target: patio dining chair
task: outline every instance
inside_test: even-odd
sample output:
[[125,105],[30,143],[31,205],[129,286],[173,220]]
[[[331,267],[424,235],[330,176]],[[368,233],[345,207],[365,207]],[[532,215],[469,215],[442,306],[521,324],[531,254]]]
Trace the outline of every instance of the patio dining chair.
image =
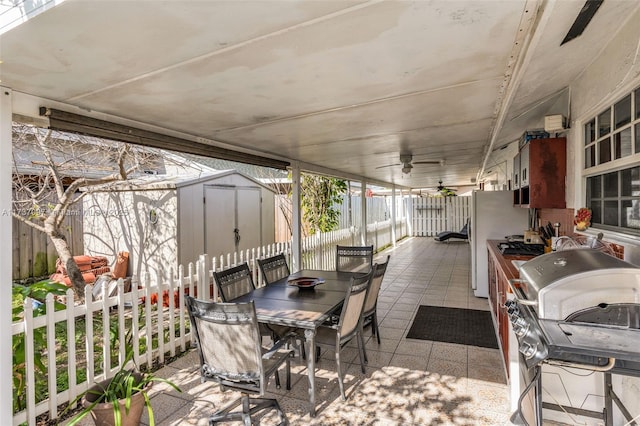
[[[257,262],[266,286],[277,281],[290,275],[290,271],[284,254],[280,252],[280,254],[263,259],[258,259]],[[306,359],[306,356],[304,343],[305,339],[303,329],[281,327],[277,330],[279,334],[286,334],[292,332],[297,336],[296,338],[302,359]]]
[[373,274],[370,286],[365,303],[362,316],[363,316],[363,327],[370,324],[372,328],[372,335],[376,337],[379,345],[380,343],[380,336],[377,318],[377,301],[383,279],[390,259],[390,255],[388,255],[386,261],[383,263],[378,263],[373,266]]
[[351,278],[351,283],[346,295],[341,314],[337,324],[329,326],[322,326],[318,328],[316,336],[316,350],[324,347],[328,347],[335,350],[336,365],[342,399],[346,400],[342,370],[341,365],[341,349],[354,338],[357,338],[359,352],[362,372],[365,373],[365,350],[362,329],[362,314],[367,294],[373,274],[372,270],[367,274]]
[[[276,387],[280,387],[278,373],[278,368],[284,363],[286,367],[286,389],[290,390],[290,360],[294,352],[286,348],[286,340],[281,340],[268,350],[262,347],[260,333],[254,303],[219,303],[202,301],[186,295],[185,301],[194,333],[201,365],[200,372],[202,381],[212,381],[218,383],[224,392],[228,389],[241,392],[242,396],[209,416],[209,425],[229,421],[244,421],[245,425],[252,424],[252,416],[262,410],[275,409],[280,417],[282,425],[289,424],[276,399],[264,399],[269,376],[276,375]],[[258,394],[260,398],[252,398],[249,394]],[[233,410],[240,406],[240,410]]]
[[214,271],[213,276],[219,291],[220,298],[224,302],[230,302],[237,298],[249,293],[255,289],[255,287],[251,272],[247,263],[243,263],[243,264],[220,271]]
[[[243,264],[213,273],[214,280],[218,288],[220,297],[223,302],[232,302],[236,299],[249,293],[255,289],[251,271],[247,263]],[[286,336],[294,329],[290,327],[274,325],[269,325],[260,323],[260,328],[262,335],[270,336],[274,342]]]
[[341,272],[369,272],[372,266],[373,260],[373,245],[367,246],[345,246],[337,245],[336,250],[336,271]]
[[277,281],[290,275],[290,271],[283,253],[263,259],[258,259],[257,262],[265,284],[267,285]]

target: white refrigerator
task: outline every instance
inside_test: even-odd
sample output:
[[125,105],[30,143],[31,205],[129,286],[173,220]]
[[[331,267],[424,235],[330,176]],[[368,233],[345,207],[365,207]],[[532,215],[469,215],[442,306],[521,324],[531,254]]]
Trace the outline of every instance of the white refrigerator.
[[474,191],[472,195],[471,226],[470,240],[472,261],[472,288],[476,297],[488,298],[489,294],[488,281],[488,257],[486,240],[504,240],[507,235],[522,235],[528,226],[528,218],[529,208],[513,207],[513,191]]

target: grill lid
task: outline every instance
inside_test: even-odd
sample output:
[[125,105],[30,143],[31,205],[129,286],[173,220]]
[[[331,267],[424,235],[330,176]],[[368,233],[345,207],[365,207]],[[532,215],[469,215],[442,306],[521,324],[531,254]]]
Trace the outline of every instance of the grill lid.
[[526,298],[531,301],[537,301],[536,309],[539,318],[563,320],[575,312],[595,306],[622,303],[640,304],[640,268],[631,264],[596,250],[586,248],[549,253],[530,260],[520,267],[521,288]]

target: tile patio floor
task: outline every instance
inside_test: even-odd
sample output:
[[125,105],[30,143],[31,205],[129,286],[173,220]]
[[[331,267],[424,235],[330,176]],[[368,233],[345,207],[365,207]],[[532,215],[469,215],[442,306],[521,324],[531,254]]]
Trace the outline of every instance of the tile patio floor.
[[[356,346],[349,348],[344,352],[348,364],[344,365],[347,402],[340,399],[334,358],[325,352],[317,366],[317,417],[309,418],[308,407],[306,364],[297,358],[292,364],[292,390],[276,389],[271,380],[269,397],[276,397],[292,425],[496,425],[509,424],[508,390],[499,351],[469,346],[404,338],[420,304],[489,310],[488,300],[475,298],[470,288],[470,245],[463,242],[438,243],[431,238],[412,238],[404,241],[395,248],[379,255],[392,254],[379,299],[378,307],[382,344],[378,345],[369,328],[364,331],[369,362],[364,375],[360,370]],[[169,378],[181,386],[184,393],[169,392],[156,385],[151,398],[158,425],[207,424],[207,416],[240,394],[233,392],[222,393],[214,383],[199,383],[197,353],[192,351],[160,371],[161,376]],[[261,424],[277,424],[273,416],[265,416]],[[149,423],[145,414],[144,424]]]

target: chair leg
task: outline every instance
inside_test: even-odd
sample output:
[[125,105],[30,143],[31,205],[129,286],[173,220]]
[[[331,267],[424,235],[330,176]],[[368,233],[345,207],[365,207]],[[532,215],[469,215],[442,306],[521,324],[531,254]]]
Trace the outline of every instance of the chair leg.
[[377,339],[378,344],[382,343],[381,342],[380,339],[380,335],[378,326],[377,313],[375,312],[373,313],[372,322],[372,330],[375,330],[375,335]]
[[359,332],[360,344],[362,347],[364,355],[364,363],[367,364],[368,364],[368,358],[366,353],[366,349],[364,339],[364,334],[362,331],[360,334]]
[[[209,417],[209,425],[212,426],[222,422],[234,421],[235,422],[242,421],[245,426],[252,426],[252,418],[251,416],[266,409],[275,409],[281,420],[279,425],[286,426],[289,424],[287,417],[282,411],[281,407],[276,399],[257,398],[250,398],[247,394],[243,394],[240,398],[233,401],[222,408]],[[232,411],[237,407],[241,407],[241,411]]]
[[336,349],[336,363],[339,382],[339,386],[341,394],[342,400],[345,401],[346,397],[344,388],[343,377],[340,360],[340,350],[339,345]]
[[286,389],[289,390],[291,389],[291,381],[290,362],[290,358],[288,357],[285,362],[286,364]]
[[279,389],[281,388],[281,385],[278,371],[276,370],[274,374],[275,376],[275,378],[276,388]]
[[251,414],[250,400],[248,396],[245,399],[244,397],[242,403],[243,409],[242,413],[243,421],[245,426],[251,426],[252,424],[251,417],[250,412]]
[[365,366],[366,362],[365,361],[366,356],[365,351],[364,344],[362,336],[362,327],[358,332],[360,335],[358,339],[358,344],[360,360],[362,373],[366,373]]
[[306,354],[305,343],[303,339],[300,339],[299,341],[299,345],[301,356],[303,360],[306,360]]

